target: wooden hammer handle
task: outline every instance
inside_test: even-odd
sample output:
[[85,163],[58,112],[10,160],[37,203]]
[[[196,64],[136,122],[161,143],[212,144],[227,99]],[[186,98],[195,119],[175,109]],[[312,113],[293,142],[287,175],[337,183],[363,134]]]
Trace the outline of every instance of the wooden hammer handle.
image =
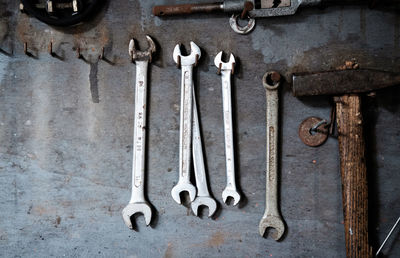
[[368,195],[367,176],[365,154],[365,145],[363,131],[363,120],[361,110],[361,105],[360,96],[356,95],[344,95],[336,99],[336,105],[339,148],[340,152],[340,160],[342,187],[342,197],[344,218],[346,249],[346,253],[347,257],[372,257],[372,250],[369,244],[368,235]]

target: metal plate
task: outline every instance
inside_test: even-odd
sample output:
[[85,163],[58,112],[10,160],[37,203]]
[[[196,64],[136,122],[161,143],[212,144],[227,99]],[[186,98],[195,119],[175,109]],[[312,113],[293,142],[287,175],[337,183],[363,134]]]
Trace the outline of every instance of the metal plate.
[[328,128],[323,124],[318,127],[314,133],[311,129],[323,120],[323,119],[316,117],[309,117],[302,122],[299,127],[299,136],[303,143],[309,146],[313,147],[317,147],[325,143],[328,137]]

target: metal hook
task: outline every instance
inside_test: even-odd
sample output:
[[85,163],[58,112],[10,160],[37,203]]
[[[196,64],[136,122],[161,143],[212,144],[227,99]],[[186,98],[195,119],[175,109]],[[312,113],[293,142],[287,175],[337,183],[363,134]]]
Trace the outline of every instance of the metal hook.
[[28,43],[26,42],[24,42],[24,54],[28,56],[29,56],[30,53],[28,51]]
[[53,51],[53,42],[51,41],[48,46],[48,50],[49,54],[53,57],[55,56],[55,53]]
[[82,59],[83,57],[81,53],[81,50],[79,46],[76,50],[76,55],[78,59]]
[[326,124],[327,124],[327,120],[324,119],[320,121],[316,124],[310,129],[310,132],[317,132],[317,130],[321,125]]
[[105,60],[105,49],[106,48],[102,47],[101,54],[99,56],[99,60]]
[[243,26],[240,26],[238,23],[238,17],[241,15],[232,15],[232,16],[229,21],[229,23],[231,27],[236,33],[241,34],[247,34],[253,30],[255,26],[255,19],[248,16],[249,21],[248,21],[247,25]]

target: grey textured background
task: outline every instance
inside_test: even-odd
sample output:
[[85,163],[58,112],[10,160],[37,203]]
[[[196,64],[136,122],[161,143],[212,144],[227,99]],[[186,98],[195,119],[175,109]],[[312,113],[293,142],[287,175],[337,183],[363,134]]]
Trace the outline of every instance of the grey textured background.
[[[290,74],[295,71],[311,71],[331,69],[343,64],[345,60],[355,59],[361,67],[400,71],[400,15],[393,11],[380,11],[357,7],[340,7],[301,10],[296,16],[259,20],[256,29],[247,36],[237,35],[230,29],[227,15],[198,15],[187,17],[161,19],[151,16],[151,7],[156,4],[174,4],[182,1],[108,1],[100,14],[91,22],[81,26],[64,30],[53,28],[18,12],[18,1],[0,0],[0,172],[0,255],[6,257],[42,257],[46,256],[111,257],[345,257],[338,150],[337,139],[331,138],[321,148],[306,147],[298,138],[297,130],[301,121],[311,115],[329,119],[330,107],[329,98],[324,97],[297,99],[290,94]],[[196,87],[211,191],[220,205],[215,219],[208,219],[203,209],[201,218],[195,217],[188,207],[176,205],[169,192],[178,180],[180,73],[172,59],[172,49],[179,41],[188,47],[191,39],[202,48],[202,57],[196,70]],[[398,157],[400,150],[400,89],[392,88],[377,93],[377,97],[364,99],[370,193],[370,228],[371,242],[376,249],[400,213],[400,161]],[[131,179],[135,66],[129,62],[128,43],[130,38],[135,37],[142,48],[146,47],[145,34],[151,35],[158,42],[158,52],[150,69],[150,83],[148,119],[147,196],[157,213],[151,227],[146,227],[142,215],[137,218],[137,232],[129,230],[123,223],[120,212],[129,201]],[[258,234],[258,224],[264,210],[265,196],[265,96],[261,81],[263,74],[272,69],[281,72],[286,78],[281,94],[280,179],[281,212],[288,227],[284,239],[278,243],[270,238],[263,239]],[[220,80],[213,62],[214,56],[221,50],[234,53],[238,61],[234,82],[235,130],[239,183],[245,199],[238,207],[227,206],[220,200],[225,184],[225,170]],[[391,257],[400,257],[399,229],[382,252]],[[107,57],[112,63],[96,60],[103,45]],[[58,58],[50,57],[46,51],[51,39]],[[74,50],[79,46],[87,62],[76,59]],[[28,42],[28,47],[34,58],[23,55],[23,42]]]

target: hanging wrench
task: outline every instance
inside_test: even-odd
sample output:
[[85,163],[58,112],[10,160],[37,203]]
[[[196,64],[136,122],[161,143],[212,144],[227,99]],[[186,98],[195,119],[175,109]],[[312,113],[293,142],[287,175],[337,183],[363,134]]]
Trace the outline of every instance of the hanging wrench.
[[180,124],[180,138],[179,161],[179,180],[176,186],[171,190],[171,194],[174,200],[179,204],[181,204],[180,193],[186,191],[189,193],[190,201],[193,202],[196,196],[196,189],[192,184],[190,180],[191,153],[192,133],[192,124],[193,90],[194,86],[193,79],[193,66],[197,65],[198,60],[201,56],[201,50],[194,42],[190,42],[191,48],[191,54],[188,56],[181,56],[180,44],[176,45],[173,54],[173,59],[182,70],[181,83],[181,101]]
[[195,91],[193,89],[193,143],[192,141],[193,159],[197,190],[197,195],[195,200],[191,203],[192,211],[197,217],[198,213],[198,207],[203,205],[208,207],[209,211],[209,218],[215,213],[217,206],[216,202],[210,195],[208,189],[203,154],[199,120],[195,95]]
[[275,240],[279,240],[282,236],[285,230],[285,227],[278,209],[278,176],[277,172],[278,160],[277,154],[278,144],[278,108],[279,104],[278,93],[278,89],[280,85],[280,74],[276,72],[268,72],[263,77],[263,85],[266,90],[266,101],[267,105],[266,118],[266,127],[267,131],[266,136],[266,143],[267,147],[266,156],[266,208],[259,225],[259,233],[263,237],[267,228],[272,228],[276,230],[276,233],[271,236]]
[[149,203],[145,200],[144,189],[144,184],[145,176],[144,172],[145,166],[145,147],[146,125],[146,103],[147,77],[148,63],[151,62],[152,53],[156,51],[155,45],[152,39],[148,36],[146,36],[149,46],[146,51],[137,51],[135,48],[135,43],[133,39],[130,41],[129,48],[129,53],[132,59],[136,64],[136,74],[135,97],[135,112],[134,127],[133,150],[132,182],[132,190],[131,199],[128,205],[123,209],[122,214],[125,223],[129,228],[133,229],[131,218],[135,213],[143,213],[147,227],[150,224],[152,216],[152,211]]
[[228,63],[222,62],[222,51],[218,53],[214,60],[215,65],[218,67],[218,74],[222,74],[222,86],[223,108],[224,125],[225,143],[226,166],[227,184],[222,194],[222,198],[225,203],[227,202],[227,198],[230,197],[234,199],[234,206],[238,204],[241,197],[236,187],[235,176],[234,148],[233,135],[232,111],[231,90],[231,76],[234,72],[235,59],[232,53]]

